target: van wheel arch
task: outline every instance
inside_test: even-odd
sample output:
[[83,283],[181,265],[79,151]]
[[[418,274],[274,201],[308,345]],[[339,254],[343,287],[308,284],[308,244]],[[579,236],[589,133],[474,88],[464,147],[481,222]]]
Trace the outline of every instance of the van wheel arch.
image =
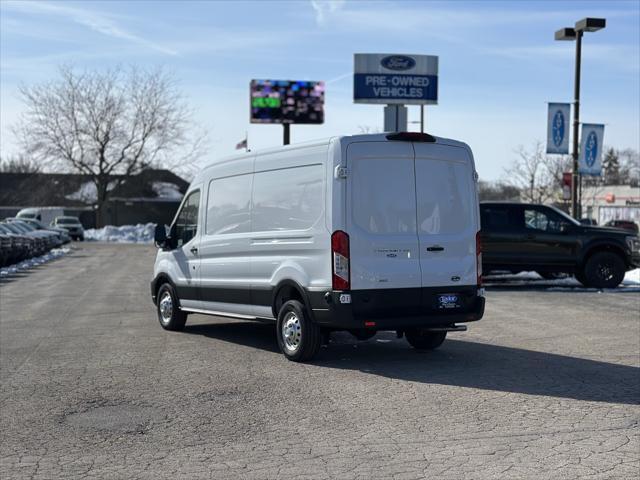
[[[154,293],[157,299],[158,292],[162,285],[166,283],[170,285],[177,293],[177,288],[173,281],[169,277],[167,274],[161,273],[155,278],[154,283]],[[177,298],[179,304],[179,297],[178,299]]]
[[310,315],[310,318],[313,318],[309,309],[309,304],[307,296],[301,286],[292,280],[285,280],[280,282],[274,290],[274,294],[272,302],[272,310],[274,318],[278,318],[279,311],[286,302],[290,300],[296,300],[302,303],[305,308]]

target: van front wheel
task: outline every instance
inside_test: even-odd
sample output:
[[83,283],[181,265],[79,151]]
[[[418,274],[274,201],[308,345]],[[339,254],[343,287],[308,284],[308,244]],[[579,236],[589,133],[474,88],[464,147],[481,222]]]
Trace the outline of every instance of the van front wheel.
[[290,300],[285,303],[279,311],[277,325],[277,339],[280,350],[288,360],[299,362],[309,360],[317,354],[320,348],[322,341],[322,335],[319,327],[313,323],[307,314],[302,303],[296,300]]
[[420,350],[432,350],[438,348],[445,340],[447,333],[446,331],[430,331],[426,329],[417,328],[408,330],[405,332],[405,336],[409,344],[414,348]]
[[157,312],[159,322],[164,329],[174,331],[179,331],[183,330],[187,319],[187,314],[180,310],[178,299],[172,286],[168,283],[164,283],[158,290],[157,299]]

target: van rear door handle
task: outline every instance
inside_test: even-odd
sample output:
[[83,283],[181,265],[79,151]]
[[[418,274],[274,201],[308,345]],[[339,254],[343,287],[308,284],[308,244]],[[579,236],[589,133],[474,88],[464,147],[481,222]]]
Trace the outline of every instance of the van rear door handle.
[[192,247],[190,250],[191,253],[195,255],[198,253],[198,248],[196,247]]
[[444,249],[444,247],[438,245],[434,245],[434,246],[427,247],[427,251],[432,252],[439,251],[443,251]]

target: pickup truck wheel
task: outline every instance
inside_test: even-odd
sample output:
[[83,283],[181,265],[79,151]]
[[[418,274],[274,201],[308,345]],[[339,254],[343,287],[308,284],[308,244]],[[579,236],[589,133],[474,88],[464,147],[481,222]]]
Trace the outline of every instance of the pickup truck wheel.
[[447,333],[446,331],[440,332],[435,332],[419,328],[407,330],[405,336],[409,344],[414,348],[420,350],[432,350],[438,348],[445,340]]
[[277,327],[277,339],[280,350],[288,360],[298,362],[310,360],[317,354],[321,346],[322,340],[322,333],[319,327],[313,323],[305,311],[303,304],[296,300],[289,300],[283,305],[278,314]]
[[584,267],[584,275],[588,286],[598,288],[614,288],[618,286],[624,278],[625,270],[625,262],[620,256],[612,252],[597,252],[588,259]]
[[168,283],[164,283],[158,290],[157,299],[157,309],[158,319],[162,327],[167,330],[174,331],[179,331],[183,330],[187,319],[187,314],[180,310],[177,296],[172,286]]

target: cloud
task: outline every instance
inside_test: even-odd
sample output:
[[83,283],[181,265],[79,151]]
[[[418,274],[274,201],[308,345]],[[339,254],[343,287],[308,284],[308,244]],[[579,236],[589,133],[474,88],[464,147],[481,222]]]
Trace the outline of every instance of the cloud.
[[176,51],[134,34],[124,29],[115,23],[112,17],[101,13],[57,3],[47,3],[38,1],[22,2],[16,2],[12,1],[3,3],[3,8],[19,12],[36,15],[51,15],[64,17],[82,26],[104,35],[128,41],[151,49],[167,55],[177,55]]
[[328,16],[336,12],[340,11],[344,6],[347,0],[310,0],[311,5],[315,13],[316,23],[320,26],[324,26],[326,22]]

